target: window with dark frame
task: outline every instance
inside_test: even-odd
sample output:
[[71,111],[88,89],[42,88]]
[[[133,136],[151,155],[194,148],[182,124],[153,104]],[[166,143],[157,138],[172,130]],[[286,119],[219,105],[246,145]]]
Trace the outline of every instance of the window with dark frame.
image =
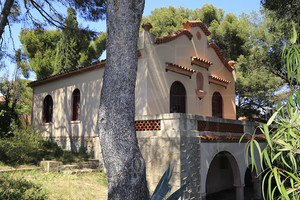
[[79,120],[80,112],[80,93],[79,89],[75,89],[72,94],[72,105],[71,120],[73,121],[77,121]]
[[186,113],[186,91],[183,85],[183,84],[178,81],[176,81],[171,85],[170,94],[170,113]]
[[214,117],[223,118],[223,102],[221,94],[219,92],[215,92],[213,95],[212,100],[212,116]]
[[42,119],[43,123],[50,123],[52,122],[53,110],[53,101],[51,95],[47,95],[44,100],[43,103],[43,112]]

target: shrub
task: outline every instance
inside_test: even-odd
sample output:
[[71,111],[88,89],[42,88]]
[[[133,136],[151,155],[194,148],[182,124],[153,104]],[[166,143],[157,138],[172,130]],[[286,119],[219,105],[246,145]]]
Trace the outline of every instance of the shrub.
[[43,190],[42,190],[41,186],[37,185],[23,179],[13,179],[5,177],[1,177],[3,178],[0,178],[0,199],[12,199],[33,200],[42,200],[46,199],[47,195],[45,191]]
[[0,161],[5,164],[14,166],[24,164],[38,164],[42,160],[55,160],[63,162],[64,164],[69,163],[76,161],[83,161],[88,159],[87,149],[85,147],[81,147],[78,152],[71,152],[63,149],[57,145],[57,143],[50,140],[44,140],[41,136],[34,134],[34,129],[31,127],[27,127],[25,130],[16,128],[11,133],[11,137],[0,138]]
[[13,133],[13,136],[8,138],[1,138],[0,141],[0,159],[3,163],[12,165],[16,165],[28,163],[37,164],[40,159],[40,158],[37,153],[41,150],[42,141],[43,141],[42,137],[33,134],[33,130],[32,127],[30,127],[24,130],[19,129],[15,129]]

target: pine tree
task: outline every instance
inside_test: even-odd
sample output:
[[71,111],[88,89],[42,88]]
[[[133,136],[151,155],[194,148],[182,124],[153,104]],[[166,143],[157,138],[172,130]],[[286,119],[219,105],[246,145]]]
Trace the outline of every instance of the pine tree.
[[79,29],[77,20],[76,15],[76,11],[72,8],[71,7],[67,9],[68,15],[65,20],[64,25],[65,26],[62,32],[62,36],[59,42],[58,43],[58,48],[57,48],[55,64],[54,70],[54,74],[64,71],[69,70],[78,66],[81,55],[82,48],[83,49],[87,49],[87,48],[90,43],[90,39],[88,33],[84,31]]

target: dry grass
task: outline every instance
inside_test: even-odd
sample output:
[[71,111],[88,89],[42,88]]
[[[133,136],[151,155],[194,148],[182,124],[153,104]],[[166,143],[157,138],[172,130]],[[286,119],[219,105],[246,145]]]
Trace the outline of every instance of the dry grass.
[[96,199],[101,200],[107,200],[107,184],[105,174],[101,172],[97,172],[71,175],[72,174],[54,173],[43,173],[38,170],[32,170],[34,171],[19,172],[21,171],[0,174],[0,176],[6,176],[16,179],[23,178],[36,184],[39,184],[48,195],[48,200],[92,200]]

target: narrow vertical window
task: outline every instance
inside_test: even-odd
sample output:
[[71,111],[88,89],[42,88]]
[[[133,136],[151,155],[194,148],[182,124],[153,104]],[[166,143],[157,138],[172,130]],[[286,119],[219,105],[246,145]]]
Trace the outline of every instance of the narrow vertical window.
[[42,119],[43,123],[48,123],[52,122],[53,110],[53,101],[51,96],[49,95],[47,95],[44,100],[43,103],[43,110]]
[[72,115],[71,119],[72,121],[76,121],[79,120],[80,112],[80,93],[79,89],[75,89],[72,94],[72,108],[71,117]]
[[221,94],[219,92],[215,92],[213,95],[212,100],[212,116],[214,117],[223,118],[223,102]]
[[170,113],[186,113],[186,91],[182,83],[181,83],[177,81],[171,85],[170,94]]

